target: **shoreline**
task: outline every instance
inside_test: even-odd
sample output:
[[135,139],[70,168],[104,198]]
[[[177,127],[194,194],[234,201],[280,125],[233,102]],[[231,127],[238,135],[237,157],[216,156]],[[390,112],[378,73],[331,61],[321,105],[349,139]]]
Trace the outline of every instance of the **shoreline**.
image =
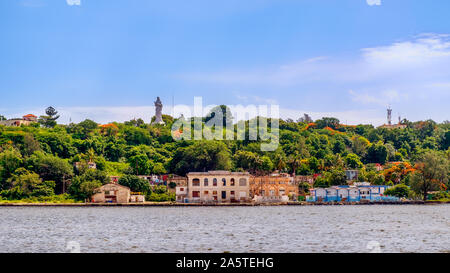
[[446,201],[411,201],[389,202],[367,202],[357,203],[355,202],[351,203],[345,202],[329,203],[331,202],[324,203],[293,202],[281,203],[227,203],[213,204],[189,203],[174,203],[164,202],[158,203],[154,202],[138,203],[0,203],[0,207],[256,207],[261,206],[265,207],[278,206],[357,206],[380,205],[423,205],[446,204],[450,204],[450,200]]

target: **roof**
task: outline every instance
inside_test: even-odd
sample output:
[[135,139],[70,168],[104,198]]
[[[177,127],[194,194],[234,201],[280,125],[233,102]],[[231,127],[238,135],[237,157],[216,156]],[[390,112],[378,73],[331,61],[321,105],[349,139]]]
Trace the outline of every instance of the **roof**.
[[188,176],[191,175],[249,175],[249,172],[234,172],[219,170],[215,171],[201,172],[190,172],[187,174]]
[[130,188],[126,186],[121,185],[116,183],[109,183],[105,184],[98,188],[102,188],[106,186],[112,186],[110,185],[116,186],[127,189],[128,190],[130,190]]
[[113,127],[118,128],[118,126],[117,125],[113,123],[109,123],[109,124],[100,125],[98,126],[102,128],[106,128]]
[[38,117],[32,114],[28,114],[22,117]]

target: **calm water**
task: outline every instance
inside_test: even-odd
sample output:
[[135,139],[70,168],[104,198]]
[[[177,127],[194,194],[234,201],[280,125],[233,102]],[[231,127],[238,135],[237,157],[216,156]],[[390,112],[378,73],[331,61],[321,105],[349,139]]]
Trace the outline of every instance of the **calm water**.
[[62,207],[47,208],[31,207],[0,207],[0,252],[66,252],[68,242],[74,241],[78,243],[82,252],[282,252],[370,252],[367,246],[370,241],[377,241],[371,245],[379,246],[382,252],[450,252],[450,205],[435,205],[431,206],[352,206],[264,207],[109,207],[76,208]]

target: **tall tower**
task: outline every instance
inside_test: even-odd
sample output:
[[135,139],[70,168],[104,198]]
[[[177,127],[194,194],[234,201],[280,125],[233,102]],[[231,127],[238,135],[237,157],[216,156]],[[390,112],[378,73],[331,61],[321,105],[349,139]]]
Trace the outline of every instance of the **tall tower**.
[[387,110],[387,117],[388,125],[392,125],[392,108],[391,110],[390,105]]
[[157,97],[157,100],[154,102],[155,106],[155,121],[151,124],[157,124],[164,125],[165,123],[162,118],[162,111],[163,105],[160,99],[160,97]]

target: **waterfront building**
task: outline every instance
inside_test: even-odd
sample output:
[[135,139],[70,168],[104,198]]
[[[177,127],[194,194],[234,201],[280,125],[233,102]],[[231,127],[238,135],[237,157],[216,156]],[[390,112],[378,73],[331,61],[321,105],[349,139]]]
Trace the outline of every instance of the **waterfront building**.
[[[169,192],[177,194],[176,195],[176,201],[179,202],[184,202],[184,201],[187,197],[187,178],[183,176],[173,175],[169,175],[166,180],[167,182]],[[171,183],[175,183],[175,188],[171,188]]]
[[356,183],[351,186],[334,186],[327,188],[316,188],[310,189],[310,194],[307,198],[307,202],[356,202],[367,201],[371,202],[390,201],[398,201],[398,198],[384,195],[385,190],[390,186],[380,185],[371,185],[367,182],[363,183]]
[[276,173],[271,175],[263,176],[252,176],[250,179],[250,195],[255,202],[286,202],[290,200],[296,200],[298,195],[298,184],[295,183],[294,179],[287,174],[280,174]]
[[97,189],[95,194],[91,196],[91,202],[96,203],[129,203],[130,201],[131,193],[129,188],[128,187],[113,183],[109,183],[104,185]]
[[188,179],[187,196],[187,202],[199,202],[203,203],[214,202],[224,203],[239,202],[250,202],[249,186],[250,174],[247,172],[212,171],[211,171],[206,172],[191,172],[187,174]]

